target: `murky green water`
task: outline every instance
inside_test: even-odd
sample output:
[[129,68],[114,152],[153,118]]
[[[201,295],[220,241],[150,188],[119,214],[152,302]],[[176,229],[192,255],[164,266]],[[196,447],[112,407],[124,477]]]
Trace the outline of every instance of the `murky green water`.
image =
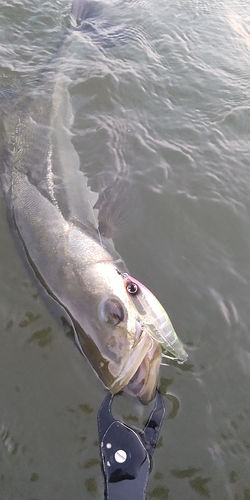
[[[140,214],[136,228],[117,237],[116,245],[132,273],[156,294],[168,311],[178,333],[186,344],[189,355],[188,363],[181,367],[173,365],[161,368],[161,387],[170,413],[164,423],[148,487],[149,499],[192,500],[250,500],[249,456],[250,440],[250,336],[249,329],[250,231],[249,209],[250,159],[249,147],[250,127],[250,7],[247,1],[149,0],[106,1],[103,14],[112,25],[120,24],[116,42],[104,47],[95,43],[87,36],[64,36],[71,2],[27,0],[22,2],[2,0],[0,8],[0,102],[2,115],[9,112],[18,90],[15,86],[21,76],[22,88],[34,89],[37,73],[49,59],[55,66],[59,48],[64,43],[61,62],[70,79],[77,113],[73,128],[75,146],[93,184],[107,174],[113,179],[118,174],[125,175],[139,200]],[[69,329],[61,319],[61,312],[38,286],[14,245],[6,219],[4,201],[0,197],[0,319],[0,500],[52,500],[100,499],[103,495],[103,484],[99,460],[96,415],[106,391],[66,334]],[[134,408],[120,411],[127,423],[135,424]],[[137,408],[137,417],[144,418],[143,409]]]

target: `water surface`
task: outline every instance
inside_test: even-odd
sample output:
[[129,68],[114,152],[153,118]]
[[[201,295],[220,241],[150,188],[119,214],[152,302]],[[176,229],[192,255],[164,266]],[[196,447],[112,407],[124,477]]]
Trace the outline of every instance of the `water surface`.
[[[178,334],[187,346],[189,361],[182,366],[161,367],[161,388],[170,413],[163,426],[148,487],[149,499],[195,500],[208,498],[222,500],[250,500],[249,456],[250,442],[250,343],[249,324],[250,238],[249,210],[250,158],[249,148],[250,126],[250,8],[248,2],[237,0],[184,1],[148,0],[106,1],[102,14],[113,29],[113,36],[107,44],[107,31],[99,41],[86,34],[68,32],[70,3],[65,0],[51,1],[25,0],[21,2],[2,0],[0,8],[0,102],[2,114],[13,112],[13,105],[20,94],[34,90],[45,66],[53,72],[59,65],[69,79],[76,120],[72,125],[73,141],[85,171],[94,187],[120,176],[125,177],[130,191],[136,194],[137,204],[128,218],[135,219],[129,232],[124,223],[115,243],[132,274],[152,290],[167,309]],[[57,305],[48,300],[13,241],[6,218],[4,200],[0,197],[0,376],[0,498],[4,500],[52,500],[101,499],[104,492],[99,459],[96,413],[105,395],[105,390],[67,335],[69,330]],[[137,417],[125,407],[121,415],[131,425],[136,425],[136,418],[143,418],[143,411],[137,407]]]

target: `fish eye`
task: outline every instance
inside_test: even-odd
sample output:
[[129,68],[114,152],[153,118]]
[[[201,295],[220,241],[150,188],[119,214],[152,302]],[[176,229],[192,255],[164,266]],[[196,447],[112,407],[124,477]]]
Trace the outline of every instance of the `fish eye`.
[[131,281],[131,282],[128,283],[126,287],[127,291],[131,294],[135,295],[138,291],[139,289],[137,284]]
[[123,321],[125,316],[124,309],[118,300],[114,299],[109,299],[101,303],[99,313],[101,318],[104,322],[113,326],[117,326],[119,323]]

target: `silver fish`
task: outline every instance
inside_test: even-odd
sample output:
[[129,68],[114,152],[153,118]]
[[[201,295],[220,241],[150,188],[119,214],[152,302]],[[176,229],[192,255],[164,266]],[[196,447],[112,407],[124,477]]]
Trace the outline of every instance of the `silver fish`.
[[[152,313],[156,303],[150,297],[151,292],[147,291],[147,300],[144,304],[151,322],[150,327],[146,328],[137,306],[124,284],[124,276],[129,275],[125,263],[115,249],[112,240],[101,233],[97,221],[102,219],[101,207],[98,211],[98,194],[91,191],[86,178],[80,169],[79,158],[72,144],[70,128],[74,118],[68,89],[69,81],[62,71],[58,71],[56,78],[48,76],[46,83],[42,80],[31,96],[20,102],[18,111],[5,117],[4,121],[8,153],[4,160],[1,178],[4,193],[14,225],[29,260],[38,278],[50,294],[65,310],[72,323],[78,347],[86,357],[105,386],[114,393],[124,389],[147,404],[154,396],[162,357],[161,337],[155,333],[163,322],[152,325],[157,315]],[[171,343],[171,355],[181,352],[183,361],[184,353],[178,349]],[[162,307],[161,314],[165,315]]]

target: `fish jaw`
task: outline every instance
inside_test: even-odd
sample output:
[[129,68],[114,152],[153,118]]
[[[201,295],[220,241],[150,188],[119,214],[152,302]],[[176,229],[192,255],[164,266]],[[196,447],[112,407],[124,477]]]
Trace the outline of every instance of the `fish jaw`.
[[142,337],[131,353],[127,361],[123,367],[119,375],[109,389],[112,393],[116,393],[122,390],[126,393],[139,399],[143,404],[147,404],[155,397],[155,393],[159,377],[159,371],[162,358],[161,346],[157,342],[152,340],[146,332],[142,332]]
[[147,404],[154,399],[156,390],[158,384],[159,376],[159,371],[162,358],[162,354],[160,345],[155,341],[154,344],[143,359],[140,365],[132,378],[126,387],[124,388],[124,392],[130,395],[137,396],[142,404]]

